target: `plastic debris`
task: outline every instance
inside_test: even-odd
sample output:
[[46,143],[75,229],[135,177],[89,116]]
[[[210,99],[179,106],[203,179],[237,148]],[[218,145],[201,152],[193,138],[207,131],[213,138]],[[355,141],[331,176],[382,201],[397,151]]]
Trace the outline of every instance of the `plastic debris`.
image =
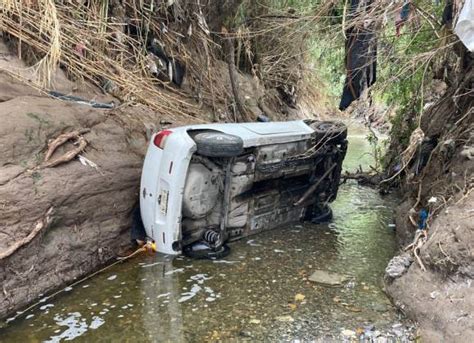
[[113,109],[115,106],[113,102],[107,103],[103,103],[97,102],[93,100],[88,100],[75,96],[68,95],[55,91],[49,91],[48,93],[51,97],[66,101],[76,102],[76,103],[90,106],[94,108],[109,109]]
[[426,224],[429,214],[427,210],[425,209],[421,209],[419,215],[418,228],[419,230],[423,230],[426,228]]

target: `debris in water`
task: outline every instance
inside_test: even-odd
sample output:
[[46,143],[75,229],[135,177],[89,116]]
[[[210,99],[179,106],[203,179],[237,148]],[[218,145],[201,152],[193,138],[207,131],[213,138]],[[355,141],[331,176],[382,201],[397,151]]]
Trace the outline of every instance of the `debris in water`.
[[168,293],[160,294],[155,298],[158,298],[166,297],[170,296],[171,293],[169,291]]
[[[141,265],[142,268],[147,268],[162,264],[164,263],[161,262],[157,262],[153,263]],[[144,280],[146,280],[145,278]]]
[[213,263],[220,264],[231,264],[240,263],[240,261],[236,261],[220,260],[214,260]]
[[259,324],[262,322],[260,320],[256,319],[252,319],[248,322],[251,324]]
[[69,287],[64,288],[64,291],[67,292],[74,290],[73,289],[73,288],[69,286]]
[[111,281],[116,279],[117,277],[117,275],[113,275],[109,277],[108,276],[107,280]]
[[184,268],[177,268],[179,269],[175,269],[164,273],[164,275],[171,275],[175,273],[180,273],[184,272]]
[[274,248],[274,252],[277,253],[284,253],[284,251],[283,250],[275,249]]
[[316,270],[308,279],[311,281],[322,284],[332,286],[338,286],[349,280],[349,276],[345,275],[338,274],[333,272],[321,270]]
[[247,243],[248,245],[253,246],[261,246],[261,244],[255,243],[255,240],[251,239],[253,240],[248,240]]
[[31,315],[27,315],[25,319],[27,320],[33,318],[34,316],[34,314],[29,314]]
[[282,322],[294,322],[294,318],[292,316],[288,315],[283,315],[285,316],[280,316],[276,317],[276,320]]

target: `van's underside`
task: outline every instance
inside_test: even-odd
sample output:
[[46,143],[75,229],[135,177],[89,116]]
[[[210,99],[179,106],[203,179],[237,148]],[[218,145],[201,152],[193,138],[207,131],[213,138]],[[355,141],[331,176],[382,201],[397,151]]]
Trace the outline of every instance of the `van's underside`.
[[247,148],[239,156],[231,158],[221,158],[205,157],[194,153],[189,167],[183,197],[181,248],[202,239],[206,233],[213,232],[223,235],[225,240],[232,240],[277,227],[287,223],[310,218],[316,208],[320,208],[335,199],[340,181],[341,167],[347,148],[347,141],[343,138],[324,142],[315,138],[293,142]]

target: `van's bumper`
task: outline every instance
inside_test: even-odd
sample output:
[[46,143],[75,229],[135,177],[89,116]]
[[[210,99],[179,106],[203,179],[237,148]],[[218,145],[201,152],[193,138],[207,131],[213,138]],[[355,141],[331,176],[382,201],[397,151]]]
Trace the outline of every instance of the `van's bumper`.
[[168,136],[164,149],[160,149],[153,144],[153,136],[149,145],[142,172],[140,191],[140,206],[142,219],[147,235],[155,241],[158,252],[175,255],[180,254],[181,250],[174,250],[179,244],[173,246],[174,242],[179,242],[181,238],[181,212],[183,192],[190,160],[196,148],[195,142],[189,136],[186,131],[178,129]]

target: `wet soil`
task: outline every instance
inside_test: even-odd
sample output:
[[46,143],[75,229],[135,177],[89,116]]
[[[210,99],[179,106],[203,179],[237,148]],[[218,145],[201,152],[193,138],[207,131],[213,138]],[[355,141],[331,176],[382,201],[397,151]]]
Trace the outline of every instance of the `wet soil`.
[[[338,198],[333,204],[334,221],[327,225],[297,224],[268,232],[231,244],[232,252],[226,259],[217,261],[200,261],[161,255],[141,256],[118,265],[72,289],[66,288],[63,294],[55,298],[42,297],[39,307],[12,320],[1,330],[1,341],[58,341],[72,339],[79,341],[118,341],[129,340],[152,341],[207,341],[230,340],[267,341],[349,340],[357,335],[382,342],[390,338],[406,341],[414,337],[413,328],[392,305],[382,290],[382,279],[387,262],[396,252],[393,213],[397,199],[388,197],[383,198],[373,189],[359,186],[353,181],[341,186]],[[371,161],[364,133],[353,127],[345,167],[351,170],[360,164],[365,165]],[[349,281],[339,287],[328,287],[308,281],[308,277],[317,269],[330,271],[349,276]]]

